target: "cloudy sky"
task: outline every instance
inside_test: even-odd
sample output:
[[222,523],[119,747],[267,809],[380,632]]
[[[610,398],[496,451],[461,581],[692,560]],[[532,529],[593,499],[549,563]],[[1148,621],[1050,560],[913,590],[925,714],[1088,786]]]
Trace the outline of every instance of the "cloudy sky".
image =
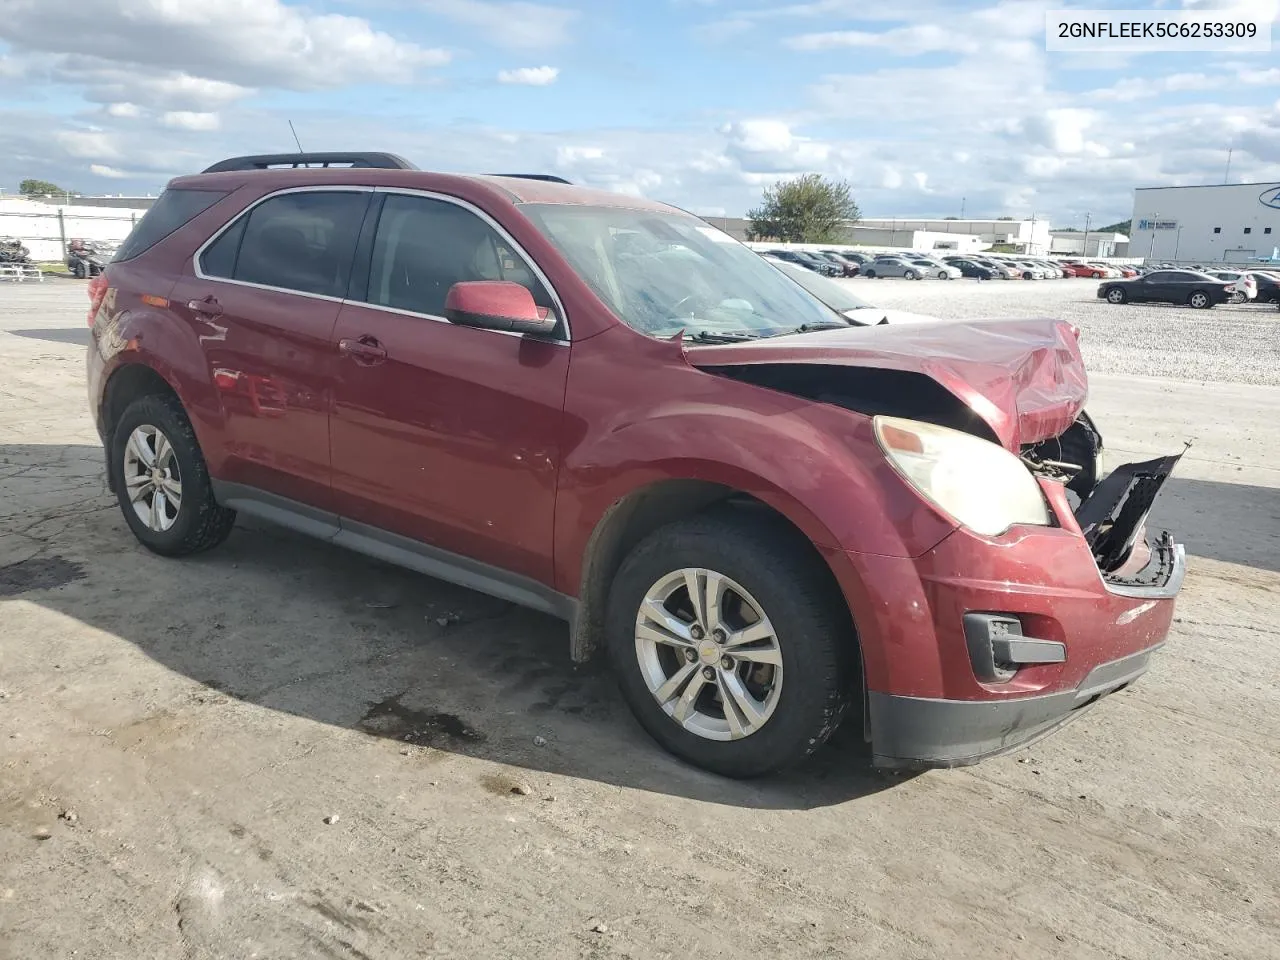
[[[1095,224],[1129,216],[1134,185],[1221,183],[1232,146],[1231,180],[1280,180],[1280,54],[1046,54],[1045,9],[1219,6],[1214,0],[1000,0],[545,0],[76,0],[0,0],[0,187],[12,192],[23,177],[38,177],[89,193],[157,192],[168,178],[234,154],[292,150],[291,118],[306,149],[382,149],[404,154],[423,168],[475,172],[554,172],[571,180],[666,200],[707,215],[741,215],[776,178],[812,170],[848,179],[867,216],[947,216],[1039,215],[1065,225],[1092,213]],[[1248,0],[1254,9],[1275,10],[1272,0]]]

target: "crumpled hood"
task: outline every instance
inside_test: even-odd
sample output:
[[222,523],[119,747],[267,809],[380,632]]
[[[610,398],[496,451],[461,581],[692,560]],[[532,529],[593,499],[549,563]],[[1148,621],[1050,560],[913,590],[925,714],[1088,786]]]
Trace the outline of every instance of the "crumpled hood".
[[1032,319],[893,324],[815,332],[726,345],[685,345],[688,362],[697,368],[760,364],[805,364],[875,368],[926,374],[962,401],[987,423],[1005,448],[1017,453],[1021,446],[1061,435],[1076,419],[1085,405],[1089,387],[1075,327],[1063,320]]

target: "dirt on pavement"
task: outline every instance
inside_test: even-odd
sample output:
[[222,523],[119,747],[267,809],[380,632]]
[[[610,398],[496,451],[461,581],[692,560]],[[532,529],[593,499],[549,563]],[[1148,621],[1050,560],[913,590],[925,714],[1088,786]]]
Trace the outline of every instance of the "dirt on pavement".
[[220,550],[179,562],[152,556],[133,540],[104,484],[101,448],[87,413],[83,373],[85,294],[72,280],[0,287],[0,958],[176,958],[637,957],[1131,958],[1280,958],[1280,461],[1280,388],[1097,377],[1091,407],[1114,459],[1174,451],[1197,438],[1160,508],[1192,557],[1172,636],[1147,677],[1033,748],[965,769],[900,777],[870,772],[858,735],[843,734],[807,766],[781,779],[741,784],[697,772],[666,756],[638,729],[600,668],[572,666],[563,623],[247,520]]

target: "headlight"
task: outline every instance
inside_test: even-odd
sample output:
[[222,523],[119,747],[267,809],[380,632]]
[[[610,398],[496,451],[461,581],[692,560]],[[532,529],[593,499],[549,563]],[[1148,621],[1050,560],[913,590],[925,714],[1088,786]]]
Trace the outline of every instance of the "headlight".
[[921,495],[960,524],[982,535],[997,536],[1016,524],[1050,525],[1051,517],[1037,481],[1023,462],[1001,446],[966,433],[920,421],[878,416],[873,421],[877,441],[892,465]]

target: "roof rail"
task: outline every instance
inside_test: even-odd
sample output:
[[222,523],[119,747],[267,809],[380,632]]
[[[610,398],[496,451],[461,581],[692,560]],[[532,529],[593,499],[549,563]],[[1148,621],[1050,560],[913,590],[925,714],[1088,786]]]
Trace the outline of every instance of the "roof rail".
[[557,176],[546,174],[489,174],[492,176],[511,178],[535,180],[572,185],[570,181]]
[[253,155],[229,158],[209,166],[202,173],[238,171],[265,170],[274,167],[288,167],[292,168],[316,166],[324,167],[337,166],[362,168],[417,170],[415,165],[394,154],[378,152],[334,152],[312,153],[299,152],[283,154]]

